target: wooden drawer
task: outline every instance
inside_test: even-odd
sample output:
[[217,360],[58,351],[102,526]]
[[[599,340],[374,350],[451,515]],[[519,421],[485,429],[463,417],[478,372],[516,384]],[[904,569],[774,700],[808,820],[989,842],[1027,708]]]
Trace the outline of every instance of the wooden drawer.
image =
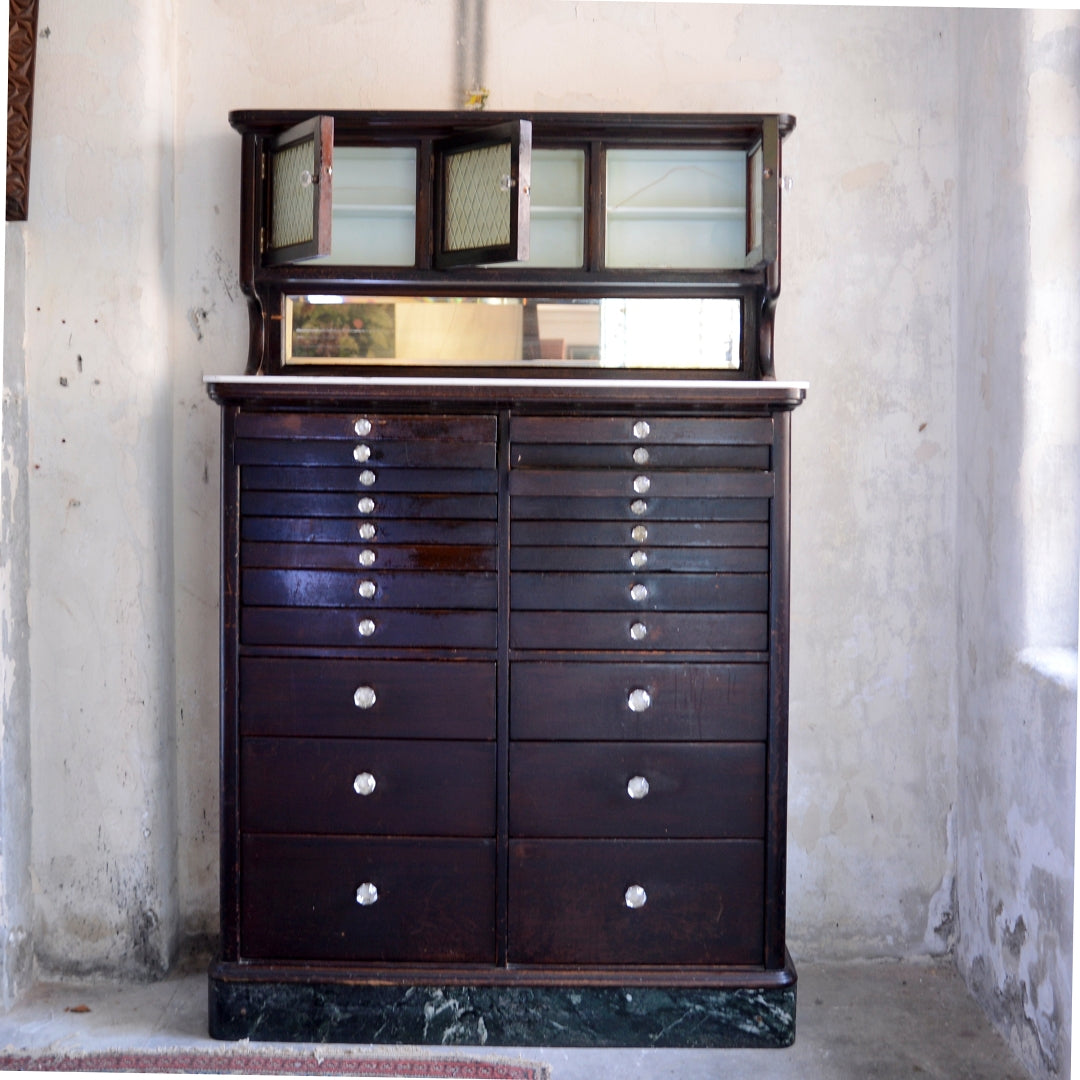
[[497,567],[497,548],[487,545],[452,545],[446,544],[392,545],[358,542],[350,544],[316,543],[277,543],[243,542],[240,549],[240,568],[259,567],[352,570],[362,567],[393,570],[428,571],[495,571]]
[[243,734],[459,739],[493,739],[495,735],[496,669],[493,661],[403,661],[241,657],[239,676],[240,698],[240,729]]
[[698,445],[742,445],[771,444],[773,437],[772,418],[662,417],[647,416],[591,417],[569,416],[556,417],[515,415],[510,418],[510,438],[512,446],[521,443],[591,444],[620,443],[649,447],[655,444]]
[[[241,848],[241,957],[248,960],[466,962],[493,962],[495,954],[495,842],[484,840],[299,837],[244,835]],[[357,900],[357,890],[366,883],[376,886],[377,900],[363,907]]]
[[545,443],[537,444],[518,443],[511,446],[511,468],[564,468],[687,469],[769,469],[771,464],[771,446],[767,443],[760,445],[694,445],[678,444],[654,445],[650,441],[649,445],[613,444],[573,444]]
[[246,490],[241,492],[241,514],[276,517],[338,517],[369,520],[389,518],[436,519],[480,519],[495,520],[497,516],[497,497],[492,495],[446,494],[390,494],[360,495],[356,493],[328,492],[257,491]]
[[495,835],[495,748],[492,742],[449,742],[420,740],[270,738],[246,737],[241,742],[240,783],[241,823],[246,832],[281,833],[491,837]]
[[[765,739],[768,707],[768,668],[766,664],[533,662],[519,660],[512,663],[510,681],[510,734],[513,739],[540,740],[725,740],[752,741]],[[637,711],[629,706],[630,694],[644,689],[649,704],[641,709],[644,699],[636,700]]]
[[419,468],[399,469],[355,466],[351,468],[312,467],[246,466],[241,469],[241,489],[251,490],[378,493],[383,492],[408,493],[493,493],[497,491],[498,477],[494,470],[454,469],[423,469]]
[[647,501],[675,499],[768,498],[774,493],[774,476],[766,471],[708,470],[698,471],[649,471],[644,468],[638,471],[614,469],[604,470],[572,469],[538,470],[514,470],[510,472],[511,513],[515,512],[515,498],[553,496],[561,498],[619,498]]
[[240,634],[243,645],[321,646],[363,648],[435,648],[494,649],[497,641],[497,618],[494,611],[408,611],[383,609],[368,613],[341,609],[276,607],[271,608],[245,607],[240,614]]
[[763,838],[765,822],[765,748],[763,743],[605,743],[513,742],[509,752],[509,832],[514,837],[707,838]]
[[309,544],[359,544],[374,551],[378,560],[381,545],[390,544],[413,545],[494,545],[497,541],[497,527],[494,520],[404,520],[394,519],[370,520],[369,516],[352,513],[343,518],[263,516],[248,515],[241,520],[241,538],[245,541]]
[[[522,964],[759,965],[763,959],[764,851],[760,841],[631,840],[621,841],[556,840],[516,840],[509,843],[508,960]],[[627,907],[627,891],[636,885],[644,891],[644,906]]]
[[543,545],[548,546],[574,545],[639,547],[646,544],[650,547],[766,547],[768,543],[768,503],[757,500],[742,500],[734,509],[747,513],[761,511],[761,520],[733,521],[641,521],[631,513],[632,521],[568,520],[553,519],[525,520],[511,520],[511,546]]
[[657,574],[630,572],[608,574],[570,573],[522,573],[511,576],[511,611],[578,611],[681,612],[766,611],[768,606],[768,576],[764,574]]
[[298,439],[392,440],[433,440],[441,444],[461,443],[496,443],[497,421],[493,415],[419,415],[398,414],[382,415],[368,411],[349,411],[329,413],[309,412],[266,412],[240,411],[236,420],[237,438]]
[[494,609],[497,605],[497,576],[493,573],[435,573],[391,572],[360,567],[351,571],[264,569],[249,569],[242,572],[241,595],[243,604],[263,606],[350,607],[359,612],[387,608],[410,609]]
[[[765,651],[769,645],[767,615],[755,613],[643,613],[637,616],[621,613],[512,611],[510,619],[510,647],[517,649],[553,649],[577,651],[600,650],[627,650],[645,652],[660,650],[705,651]],[[637,627],[645,627],[642,635]]]
[[666,548],[627,545],[619,547],[606,546],[514,546],[511,551],[511,567],[514,572],[543,571],[638,572],[645,568],[652,572],[708,575],[719,572],[732,573],[764,573],[768,571],[768,551],[764,548],[702,548],[698,547]]
[[383,467],[416,467],[425,469],[478,468],[494,469],[496,464],[496,447],[494,442],[450,442],[442,440],[416,439],[405,441],[382,441],[354,436],[349,439],[237,439],[233,458],[240,466],[257,465],[355,467],[359,464]]
[[609,497],[575,498],[563,496],[515,496],[511,502],[511,518],[546,521],[605,521],[633,523],[659,521],[678,521],[711,523],[731,521],[769,521],[769,498],[741,498]]

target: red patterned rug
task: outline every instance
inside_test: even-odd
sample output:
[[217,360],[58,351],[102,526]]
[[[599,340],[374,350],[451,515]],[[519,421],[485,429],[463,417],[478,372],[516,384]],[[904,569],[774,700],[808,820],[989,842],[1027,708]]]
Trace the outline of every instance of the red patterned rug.
[[178,1050],[174,1051],[49,1053],[0,1053],[0,1071],[168,1073],[372,1077],[394,1080],[549,1080],[547,1065],[498,1059],[468,1059],[438,1056],[405,1057],[279,1052],[266,1052],[250,1049],[220,1051]]

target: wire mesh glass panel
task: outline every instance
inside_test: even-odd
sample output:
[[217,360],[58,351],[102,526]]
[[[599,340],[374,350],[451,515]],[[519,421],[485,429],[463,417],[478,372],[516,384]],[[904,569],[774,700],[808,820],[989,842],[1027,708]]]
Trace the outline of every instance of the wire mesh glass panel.
[[511,148],[508,142],[462,151],[447,156],[446,167],[445,250],[449,252],[471,250],[508,244],[510,239],[511,193]]
[[314,237],[315,199],[315,139],[310,139],[277,151],[273,158],[271,231],[270,248],[275,249],[310,242]]

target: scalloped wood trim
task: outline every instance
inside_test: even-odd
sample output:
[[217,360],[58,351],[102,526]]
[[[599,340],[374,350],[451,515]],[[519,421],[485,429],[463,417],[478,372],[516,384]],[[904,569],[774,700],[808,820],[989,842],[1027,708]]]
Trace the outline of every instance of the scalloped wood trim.
[[34,76],[38,13],[38,0],[9,0],[9,75],[8,98],[7,175],[7,201],[6,220],[11,221],[26,221],[28,214],[28,196],[32,124]]

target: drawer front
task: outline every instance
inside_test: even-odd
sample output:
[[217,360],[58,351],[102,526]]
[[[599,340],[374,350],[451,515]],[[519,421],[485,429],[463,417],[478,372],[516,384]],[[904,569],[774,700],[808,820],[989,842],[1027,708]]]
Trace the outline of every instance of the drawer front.
[[765,820],[765,749],[762,743],[716,744],[515,742],[510,746],[509,823],[511,837],[712,838],[762,839]]
[[510,732],[513,739],[538,740],[627,740],[698,741],[715,740],[752,741],[765,739],[768,704],[768,667],[764,664],[599,663],[515,661],[511,667],[510,698]]
[[240,769],[241,817],[245,830],[260,833],[281,833],[491,837],[495,832],[495,749],[493,743],[414,740],[273,738],[249,737],[242,740]]
[[324,413],[292,412],[276,412],[266,413],[241,411],[237,418],[236,429],[238,438],[275,439],[342,439],[351,441],[411,440],[433,440],[439,444],[496,443],[496,417],[488,415],[467,416],[457,415],[384,415],[367,411]]
[[677,471],[560,469],[556,470],[512,470],[510,474],[511,497],[609,498],[644,499],[676,499],[767,498],[773,494],[773,474],[765,471],[707,470],[699,471]]
[[767,505],[754,500],[754,507],[761,509],[764,515],[760,521],[642,521],[633,516],[633,521],[567,520],[513,520],[511,524],[511,546],[577,546],[581,545],[610,546],[624,545],[628,551],[641,547],[694,547],[717,548],[740,547],[768,547]]
[[625,650],[647,652],[658,650],[714,651],[765,651],[768,646],[768,623],[765,613],[682,613],[648,612],[637,615],[605,612],[512,611],[510,621],[510,647],[516,649],[555,649],[581,651]]
[[497,491],[497,475],[494,470],[442,469],[401,469],[361,467],[345,468],[280,467],[276,466],[246,466],[241,469],[241,489],[251,490],[377,493],[381,492],[434,493],[440,492],[493,493]]
[[495,545],[497,541],[497,527],[494,520],[371,520],[369,515],[353,514],[344,518],[321,517],[247,516],[241,520],[241,537],[243,541],[306,544],[347,544],[352,546],[358,557],[361,550],[370,549],[379,558],[379,545],[437,546],[464,545]]
[[236,440],[235,459],[240,466],[318,466],[355,468],[359,465],[389,468],[413,467],[425,469],[494,469],[496,464],[496,447],[494,441],[475,443],[426,439],[414,439],[406,441],[379,441],[369,437],[364,439],[355,436],[348,439],[306,439],[262,438],[240,439]]
[[731,548],[708,549],[690,547],[670,548],[597,546],[593,547],[568,545],[564,547],[542,546],[515,546],[511,552],[511,569],[516,572],[543,571],[638,572],[646,568],[649,572],[707,575],[718,573],[764,573],[768,571],[768,551],[763,548]]
[[511,607],[517,611],[720,612],[765,612],[768,606],[768,577],[764,574],[663,574],[633,573],[609,574],[565,573],[535,573],[521,572],[511,577]]
[[261,606],[350,607],[358,612],[386,608],[468,609],[493,610],[497,607],[497,576],[493,573],[424,573],[392,572],[358,567],[355,571],[249,569],[242,572],[241,597],[245,604]]
[[240,729],[242,734],[401,738],[406,739],[495,739],[496,670],[494,662],[458,661],[329,660],[325,659],[246,657],[240,659]]
[[620,842],[577,840],[511,840],[509,864],[509,960],[514,963],[697,965],[719,964],[756,965],[763,962],[764,852],[760,841],[629,840]]
[[767,470],[771,463],[771,447],[767,442],[760,445],[740,445],[708,444],[702,445],[672,444],[656,445],[651,442],[647,445],[605,444],[515,443],[511,452],[511,468],[570,468],[673,469],[744,469]]
[[512,498],[511,515],[516,520],[563,521],[606,521],[631,523],[659,521],[683,522],[769,521],[769,500],[765,498],[682,498],[662,496],[612,497],[581,498],[521,495]]
[[494,649],[497,641],[497,617],[494,611],[423,612],[381,609],[370,613],[340,609],[279,607],[271,608],[245,607],[241,613],[241,642],[246,645],[315,646],[355,648],[437,648]]
[[346,570],[375,567],[388,570],[431,571],[497,571],[497,549],[493,546],[474,544],[433,544],[391,545],[358,542],[351,544],[317,543],[278,543],[244,542],[240,548],[240,564],[242,569],[253,567]]
[[768,418],[655,417],[642,414],[638,416],[608,417],[574,417],[512,416],[510,426],[510,443],[567,444],[627,444],[649,447],[656,444],[693,445],[742,445],[771,444],[773,437],[773,421]]
[[241,512],[245,515],[277,517],[327,517],[350,518],[356,521],[389,518],[436,519],[477,519],[494,521],[497,517],[497,497],[492,495],[446,494],[392,494],[358,495],[354,493],[332,492],[258,491],[241,491]]
[[[495,954],[495,847],[492,841],[245,835],[241,841],[241,958],[255,960],[462,962],[493,963]],[[360,889],[368,904],[357,903]]]

